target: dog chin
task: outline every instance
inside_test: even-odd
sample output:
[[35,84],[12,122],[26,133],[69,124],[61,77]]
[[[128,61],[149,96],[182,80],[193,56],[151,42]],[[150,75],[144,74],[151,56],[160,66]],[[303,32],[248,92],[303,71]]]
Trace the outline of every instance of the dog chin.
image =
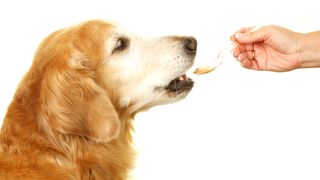
[[151,105],[151,107],[159,105],[162,105],[175,103],[183,99],[188,95],[190,91],[183,91],[178,94],[174,94],[166,92],[163,95],[160,100],[156,101],[155,104]]
[[192,89],[194,85],[194,81],[190,78],[187,77],[186,74],[183,74],[179,76],[170,81],[170,80],[164,85],[156,87],[155,90],[156,92],[161,94],[159,99],[156,102],[157,105],[173,103],[178,101],[186,97]]

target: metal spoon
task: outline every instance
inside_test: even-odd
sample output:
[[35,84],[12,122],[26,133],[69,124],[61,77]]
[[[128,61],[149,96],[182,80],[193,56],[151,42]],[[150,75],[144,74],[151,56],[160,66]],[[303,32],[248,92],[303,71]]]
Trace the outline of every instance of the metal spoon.
[[[217,68],[223,62],[224,56],[227,51],[231,51],[233,49],[237,46],[237,43],[235,42],[233,42],[227,46],[219,52],[215,59],[213,61],[213,65],[205,66],[201,66],[196,69],[193,73],[198,75],[205,74],[211,72]],[[262,27],[262,24],[259,24],[255,26],[248,32],[252,32],[257,30]]]
[[219,52],[212,62],[213,65],[203,66],[198,67],[193,73],[198,75],[205,74],[211,72],[217,68],[223,62],[225,53],[228,51],[233,49],[237,44],[233,42],[227,46]]

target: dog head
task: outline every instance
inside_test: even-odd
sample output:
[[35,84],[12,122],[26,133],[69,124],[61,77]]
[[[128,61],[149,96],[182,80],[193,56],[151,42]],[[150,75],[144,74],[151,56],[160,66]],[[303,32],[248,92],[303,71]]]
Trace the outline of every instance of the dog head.
[[104,66],[102,66],[102,74],[105,85],[110,87],[109,92],[113,92],[118,99],[119,106],[122,108],[130,107],[133,112],[142,109],[149,108],[156,105],[176,102],[186,96],[192,88],[194,82],[186,76],[185,72],[192,66],[196,51],[197,43],[195,39],[191,37],[180,37],[174,36],[146,39],[129,34],[125,32],[118,27],[114,27],[112,35],[106,40],[106,54]]
[[185,72],[192,66],[196,53],[197,44],[195,39],[191,37],[172,36],[147,39],[129,34],[119,26],[101,21],[91,21],[72,27],[63,29],[53,33],[46,38],[39,47],[29,74],[32,79],[40,80],[39,97],[40,110],[39,121],[41,126],[53,127],[53,131],[64,134],[79,135],[97,141],[108,141],[118,136],[120,129],[120,112],[125,111],[130,114],[158,105],[175,102],[185,97],[193,87],[193,81],[186,76]]

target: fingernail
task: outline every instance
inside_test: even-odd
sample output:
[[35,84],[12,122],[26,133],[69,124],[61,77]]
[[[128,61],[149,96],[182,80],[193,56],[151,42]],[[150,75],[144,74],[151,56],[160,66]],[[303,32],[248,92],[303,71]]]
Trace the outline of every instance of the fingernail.
[[243,33],[235,33],[235,38],[238,39],[242,38],[243,37]]
[[240,64],[244,67],[248,66],[247,65],[247,62],[249,62],[245,59],[241,61],[240,60]]
[[239,61],[241,61],[245,58],[243,58],[243,54],[240,54],[238,57]]

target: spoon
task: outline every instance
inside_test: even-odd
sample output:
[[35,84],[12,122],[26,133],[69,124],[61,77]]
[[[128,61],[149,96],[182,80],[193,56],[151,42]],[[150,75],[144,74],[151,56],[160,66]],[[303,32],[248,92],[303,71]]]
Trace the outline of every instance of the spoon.
[[[223,62],[224,56],[226,52],[231,50],[235,48],[238,44],[236,42],[232,42],[218,53],[218,55],[214,59],[212,65],[205,66],[201,66],[196,69],[195,70],[193,73],[198,75],[205,74],[211,72],[217,68]],[[262,27],[262,24],[257,24],[259,25],[253,26],[253,28],[248,32],[252,32],[257,30]]]
[[229,50],[232,50],[237,44],[234,42],[233,42],[227,46],[220,51],[217,55],[212,62],[213,65],[201,66],[196,69],[195,70],[193,73],[198,75],[205,74],[211,72],[217,68],[223,61],[225,53]]

